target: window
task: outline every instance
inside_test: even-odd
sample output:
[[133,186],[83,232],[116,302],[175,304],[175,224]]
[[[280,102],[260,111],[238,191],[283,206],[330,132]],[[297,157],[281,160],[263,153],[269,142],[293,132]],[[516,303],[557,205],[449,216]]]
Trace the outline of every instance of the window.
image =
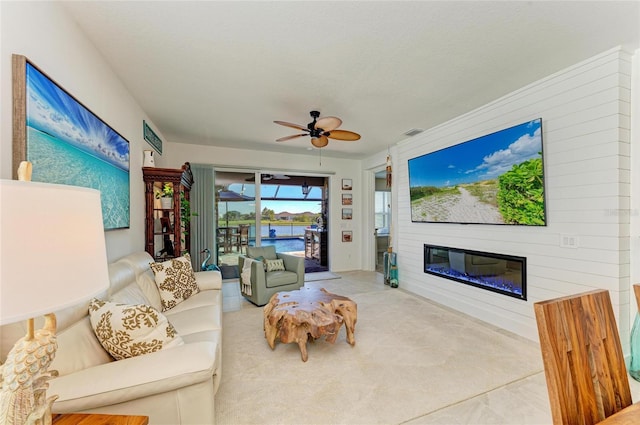
[[384,234],[389,232],[390,222],[391,219],[390,214],[391,192],[383,191],[375,191],[375,207],[374,211],[375,219],[375,227],[377,230],[378,234]]

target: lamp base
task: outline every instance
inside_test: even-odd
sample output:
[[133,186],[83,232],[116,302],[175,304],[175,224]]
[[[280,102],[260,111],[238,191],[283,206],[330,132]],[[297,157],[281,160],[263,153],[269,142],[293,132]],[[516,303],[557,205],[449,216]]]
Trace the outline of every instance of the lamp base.
[[46,314],[45,319],[45,326],[33,333],[33,319],[29,319],[29,333],[24,337],[18,340],[8,355],[5,363],[0,370],[2,377],[0,385],[0,423],[10,425],[48,425],[52,424],[51,413],[51,408],[57,396],[46,397],[46,391],[49,385],[48,381],[58,375],[57,371],[47,371],[48,367],[53,360],[57,349],[56,326],[56,319],[54,314]]

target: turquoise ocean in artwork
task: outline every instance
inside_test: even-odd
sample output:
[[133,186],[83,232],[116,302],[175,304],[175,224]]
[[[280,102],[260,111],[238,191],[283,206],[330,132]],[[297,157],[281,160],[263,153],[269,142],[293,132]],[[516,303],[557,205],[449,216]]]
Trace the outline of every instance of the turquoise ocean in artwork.
[[95,188],[101,192],[101,196],[104,225],[105,229],[113,229],[129,227],[129,200],[130,196],[129,185],[129,173],[124,170],[79,149],[46,133],[27,126],[29,145],[27,159],[33,163],[33,173],[32,180],[37,181]]

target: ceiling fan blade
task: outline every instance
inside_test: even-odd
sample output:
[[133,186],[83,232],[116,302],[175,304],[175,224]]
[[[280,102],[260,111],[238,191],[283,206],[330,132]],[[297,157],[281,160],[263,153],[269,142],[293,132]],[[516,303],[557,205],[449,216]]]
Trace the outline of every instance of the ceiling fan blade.
[[309,134],[305,133],[304,134],[300,134],[288,136],[283,137],[276,140],[278,142],[280,142],[290,140],[299,137],[306,136]]
[[336,117],[330,117],[324,117],[320,118],[316,121],[315,128],[320,128],[326,131],[331,131],[337,128],[342,124],[342,120]]
[[355,141],[360,139],[361,137],[360,135],[354,132],[349,131],[345,130],[333,130],[327,134],[327,137],[333,139],[345,141]]
[[317,138],[311,138],[311,144],[317,148],[321,148],[324,147],[328,145],[328,138],[323,135]]
[[288,127],[297,129],[305,131],[308,131],[307,127],[296,124],[291,123],[282,121],[274,121],[274,123]]

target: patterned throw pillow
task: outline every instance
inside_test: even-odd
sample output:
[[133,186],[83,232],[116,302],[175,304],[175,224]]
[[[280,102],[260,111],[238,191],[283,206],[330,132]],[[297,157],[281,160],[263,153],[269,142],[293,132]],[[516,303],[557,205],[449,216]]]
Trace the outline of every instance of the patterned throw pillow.
[[159,291],[163,311],[168,310],[195,294],[199,292],[189,254],[186,254],[182,257],[175,258],[161,263],[149,263],[155,275],[155,281]]
[[265,259],[266,269],[267,272],[276,271],[284,271],[285,269],[283,259],[271,260]]
[[154,308],[143,304],[130,305],[98,300],[94,298],[90,301],[89,309],[90,321],[96,336],[107,352],[117,360],[133,357],[185,344],[182,339],[164,315]]

